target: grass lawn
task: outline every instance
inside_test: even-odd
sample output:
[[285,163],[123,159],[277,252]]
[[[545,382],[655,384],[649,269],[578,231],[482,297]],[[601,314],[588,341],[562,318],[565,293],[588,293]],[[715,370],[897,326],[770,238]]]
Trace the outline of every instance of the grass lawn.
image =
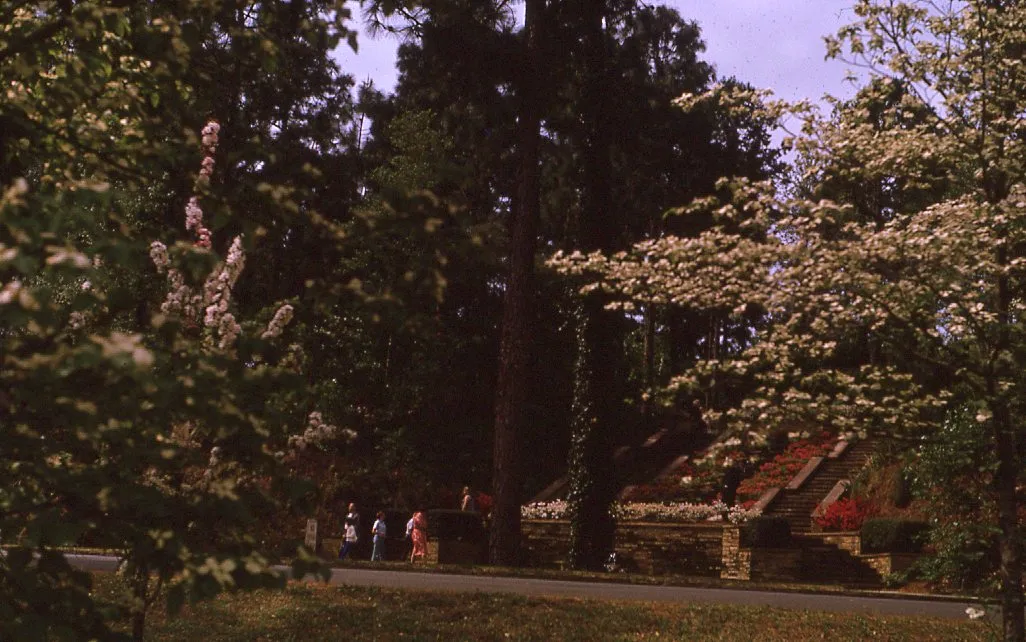
[[[988,640],[991,632],[982,623],[907,617],[883,617],[737,606],[651,604],[554,598],[539,598],[479,593],[424,592],[295,584],[282,592],[263,591],[222,596],[217,599],[186,608],[178,617],[168,618],[159,607],[149,618],[148,641],[206,640],[211,642],[292,641],[310,642],[327,641],[466,640],[569,640],[592,641],[617,640],[718,640],[730,641],[879,640]],[[97,591],[115,591],[116,577],[101,575],[97,577]]]

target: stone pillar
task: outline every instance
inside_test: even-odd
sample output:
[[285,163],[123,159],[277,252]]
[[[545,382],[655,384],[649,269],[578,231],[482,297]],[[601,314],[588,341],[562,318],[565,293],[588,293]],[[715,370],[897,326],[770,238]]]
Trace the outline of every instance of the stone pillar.
[[724,526],[722,533],[722,560],[723,564],[720,576],[723,579],[751,580],[751,550],[742,550],[740,543],[740,528],[736,526]]

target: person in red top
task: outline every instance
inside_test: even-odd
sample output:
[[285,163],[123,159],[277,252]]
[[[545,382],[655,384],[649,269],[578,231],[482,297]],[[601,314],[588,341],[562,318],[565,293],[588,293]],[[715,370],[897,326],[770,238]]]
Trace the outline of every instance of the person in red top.
[[414,562],[417,558],[426,559],[427,553],[427,532],[428,522],[423,512],[418,511],[413,514],[412,520],[413,526],[411,531],[412,549],[410,561]]

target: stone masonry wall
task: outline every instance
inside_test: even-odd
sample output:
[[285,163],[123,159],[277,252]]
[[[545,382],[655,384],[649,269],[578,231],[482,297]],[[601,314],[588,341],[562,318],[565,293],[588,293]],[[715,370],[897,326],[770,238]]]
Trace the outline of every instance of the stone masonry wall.
[[740,545],[740,529],[734,526],[728,526],[722,530],[722,563],[720,577],[724,579],[751,580],[751,549],[742,549]]
[[[723,526],[719,524],[679,524],[636,522],[626,522],[618,525],[615,543],[618,563],[628,571],[652,575],[684,574],[719,578],[723,564]],[[532,566],[560,568],[566,561],[569,545],[569,522],[560,520],[524,520],[522,527],[525,562]]]

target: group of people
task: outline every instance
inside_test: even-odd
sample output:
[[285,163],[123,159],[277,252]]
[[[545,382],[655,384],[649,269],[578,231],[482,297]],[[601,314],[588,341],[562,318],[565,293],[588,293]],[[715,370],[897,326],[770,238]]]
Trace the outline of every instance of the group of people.
[[[410,550],[409,557],[410,562],[414,562],[418,559],[424,560],[427,555],[427,535],[428,521],[423,511],[415,511],[407,522],[405,537]],[[353,551],[360,539],[361,527],[360,516],[354,503],[350,503],[344,521],[343,541],[338,552],[338,559],[346,559]],[[373,545],[371,557],[371,561],[384,561],[386,544],[387,530],[384,511],[379,511],[371,528]],[[459,510],[476,512],[480,510],[476,495],[468,485],[462,488]]]
[[[415,562],[418,558],[422,560],[426,559],[427,553],[427,519],[422,511],[416,511],[412,515],[406,525],[406,540],[410,546],[410,563]],[[346,559],[352,552],[358,543],[360,535],[360,516],[354,503],[349,503],[348,512],[344,520],[343,541],[338,554],[338,559]],[[384,561],[386,544],[387,530],[384,512],[380,511],[376,513],[376,519],[371,528],[373,545],[371,557],[371,561]]]

